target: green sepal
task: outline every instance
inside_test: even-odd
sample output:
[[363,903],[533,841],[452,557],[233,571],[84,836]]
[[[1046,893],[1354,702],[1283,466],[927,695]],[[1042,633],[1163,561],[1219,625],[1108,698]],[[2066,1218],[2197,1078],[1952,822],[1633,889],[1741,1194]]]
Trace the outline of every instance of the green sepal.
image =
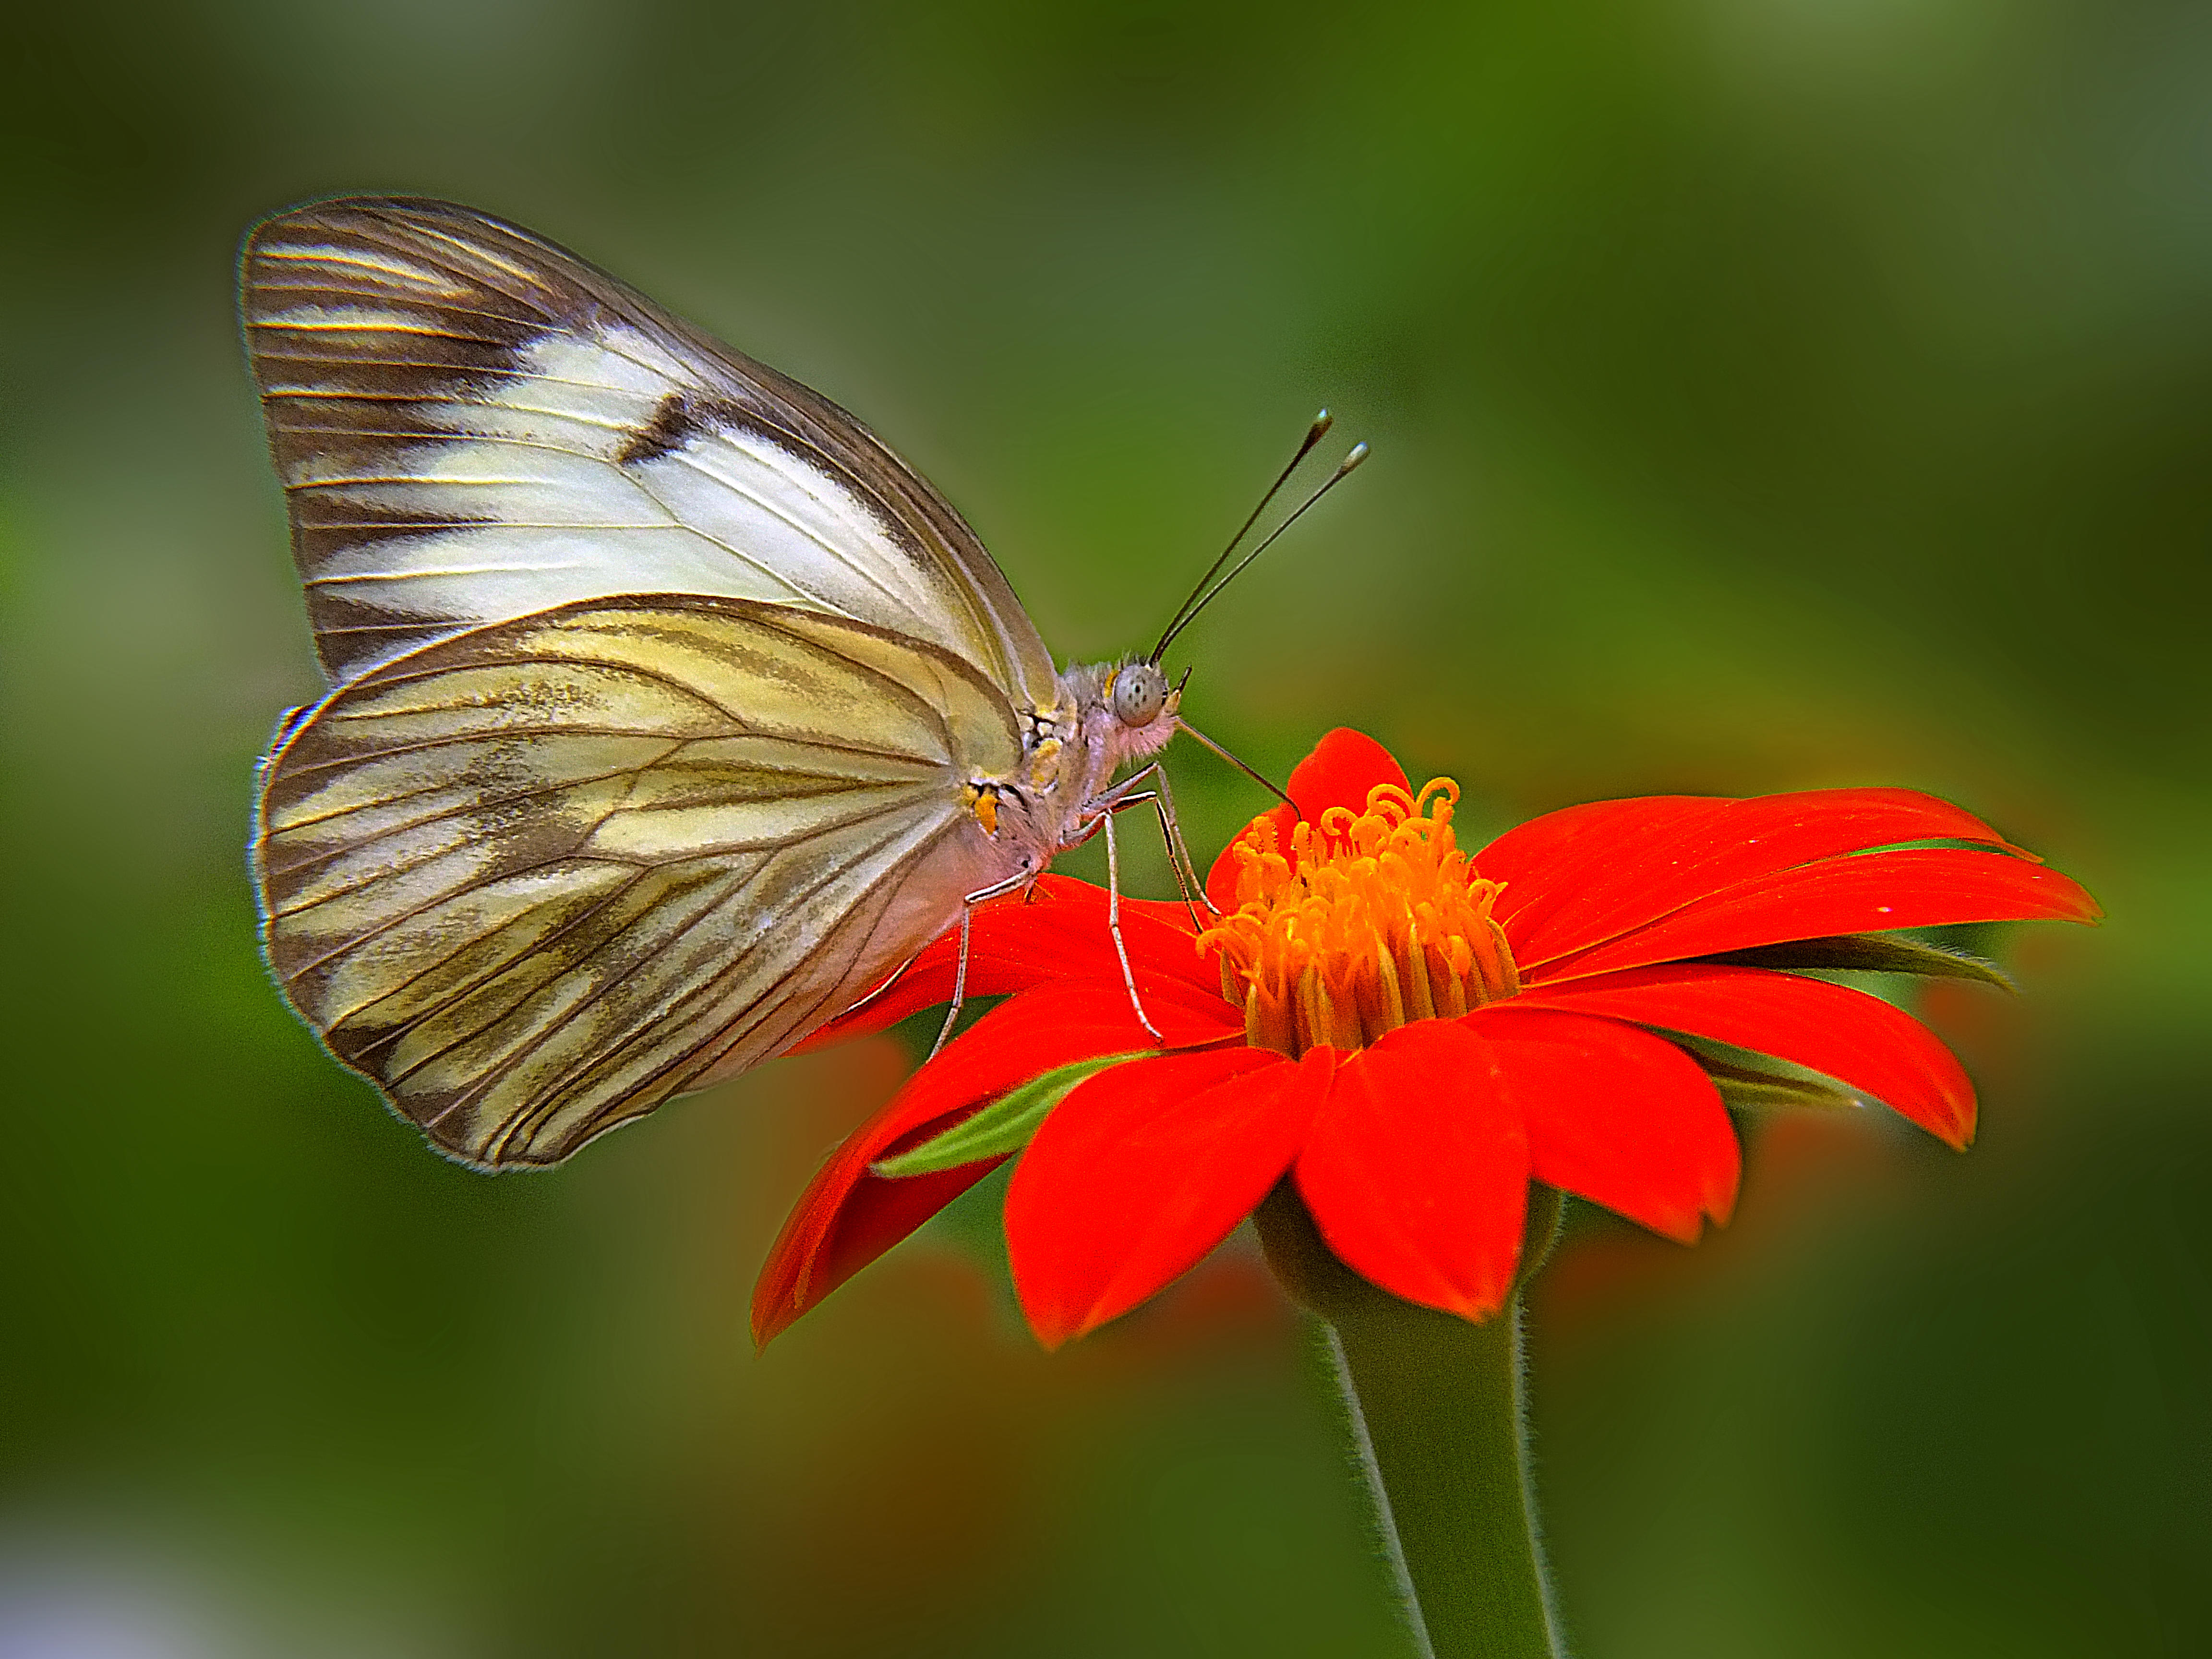
[[1863,1103],[1865,1097],[1849,1092],[1830,1080],[1813,1076],[1788,1074],[1734,1066],[1707,1058],[1700,1063],[1720,1092],[1724,1103],[1732,1109],[1803,1108],[1833,1109],[1856,1108]]
[[904,1178],[956,1168],[1015,1152],[1026,1146],[1051,1110],[1079,1085],[1103,1070],[1131,1060],[1156,1056],[1157,1051],[1143,1051],[1086,1059],[1056,1067],[1012,1090],[966,1119],[904,1153],[872,1164],[870,1173],[887,1178]]
[[2015,988],[2008,975],[1984,958],[1902,937],[1856,934],[1803,939],[1694,958],[1700,963],[1781,969],[1832,969],[1875,971],[1966,979],[1993,984],[2008,991]]
[[1688,1051],[1714,1083],[1729,1109],[1812,1108],[1835,1110],[1884,1103],[1821,1073],[1774,1057],[1670,1030],[1667,1039]]

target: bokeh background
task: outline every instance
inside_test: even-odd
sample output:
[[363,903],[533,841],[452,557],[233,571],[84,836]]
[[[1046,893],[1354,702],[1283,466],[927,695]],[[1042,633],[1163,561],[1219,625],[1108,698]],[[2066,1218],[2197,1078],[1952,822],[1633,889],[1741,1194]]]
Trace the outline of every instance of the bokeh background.
[[[309,196],[368,189],[449,195],[537,227],[861,412],[969,512],[1060,653],[1094,657],[1144,643],[1322,402],[1376,457],[1188,636],[1193,718],[1278,776],[1327,725],[1353,722],[1463,784],[1486,824],[1600,795],[1903,782],[1959,799],[2089,883],[2111,922],[1993,937],[2025,994],[1961,989],[1923,1006],[1984,1085],[1984,1133],[1966,1158],[1871,1115],[1757,1125],[1741,1219],[1692,1252],[1584,1212],[1532,1316],[1541,1470],[1558,1577],[1585,1659],[2204,1654],[2212,1650],[2212,1119],[2207,1116],[2212,388],[2212,12],[2170,0],[1525,0],[1504,3],[708,3],[706,0],[304,0],[224,5],[88,1],[10,10],[0,45],[0,1650],[12,1659],[501,1659],[505,1656],[1394,1656],[1399,1638],[1302,1335],[1241,1243],[1122,1326],[1048,1358],[1009,1319],[986,1192],[755,1357],[744,1302],[783,1205],[907,1063],[896,1038],[775,1066],[662,1113],[550,1176],[486,1180],[439,1162],[321,1054],[264,981],[242,862],[252,763],[274,717],[317,684],[232,310],[234,249],[252,218]],[[1214,846],[1262,800],[1196,750],[1174,763],[1194,841]]]

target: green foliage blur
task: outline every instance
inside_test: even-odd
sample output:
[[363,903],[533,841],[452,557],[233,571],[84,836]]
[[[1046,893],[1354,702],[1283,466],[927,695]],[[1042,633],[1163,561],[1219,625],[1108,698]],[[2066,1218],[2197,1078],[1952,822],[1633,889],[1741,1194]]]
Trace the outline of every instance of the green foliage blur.
[[[28,1656],[1395,1656],[1401,1641],[1300,1333],[1241,1243],[1124,1323],[1055,1358],[1034,1351],[970,1241],[991,1235],[988,1195],[896,1253],[757,1358],[744,1331],[750,1275],[805,1176],[906,1064],[892,1039],[776,1065],[663,1112],[550,1175],[487,1180],[441,1162],[319,1052],[264,978],[242,860],[252,762],[275,716],[318,687],[232,307],[234,248],[254,217],[316,195],[372,190],[449,196],[535,227],[861,413],[970,514],[1064,657],[1145,646],[1322,403],[1375,458],[1185,637],[1193,720],[1277,776],[1329,725],[1353,723],[1462,784],[1480,826],[1601,795],[1900,782],[1959,799],[2090,884],[2111,922],[1999,938],[2023,996],[1960,988],[1924,1006],[1983,1082],[1984,1133],[1966,1158],[1872,1116],[1759,1127],[1737,1224],[1687,1252],[1585,1210],[1534,1309],[1536,1414],[1551,1547],[1585,1659],[2150,1656],[2212,1652],[2212,1121],[2205,1114],[2212,929],[2212,15],[2169,0],[1662,0],[1300,5],[529,0],[88,1],[11,12],[0,58],[0,1651]],[[1197,750],[1173,762],[1194,842],[1214,848],[1264,799]]]

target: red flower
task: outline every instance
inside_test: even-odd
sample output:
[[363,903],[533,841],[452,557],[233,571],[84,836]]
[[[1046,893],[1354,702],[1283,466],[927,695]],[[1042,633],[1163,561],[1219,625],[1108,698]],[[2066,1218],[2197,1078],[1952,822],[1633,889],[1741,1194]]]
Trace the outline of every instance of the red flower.
[[[1910,943],[1864,937],[1877,931],[2017,918],[2095,919],[2089,896],[1956,806],[1905,789],[1841,789],[1740,799],[1680,796],[1592,803],[1510,830],[1469,860],[1455,845],[1448,780],[1414,793],[1394,759],[1370,738],[1336,730],[1292,774],[1288,805],[1256,818],[1213,866],[1207,890],[1224,915],[1199,935],[1182,905],[1124,901],[1123,928],[1137,989],[1168,1050],[1115,1065],[1073,1087],[1036,1128],[1008,1189],[1005,1220],[1018,1295],[1039,1339],[1052,1346],[1120,1316],[1197,1262],[1289,1174],[1329,1248],[1352,1268],[1402,1298],[1480,1319],[1500,1308],[1513,1282],[1530,1179],[1582,1195],[1683,1243],[1732,1208],[1740,1153],[1722,1091],[1877,1099],[1959,1148],[1972,1138],[1975,1097],[1957,1060],[1927,1030],[1878,997],[1780,969],[1855,966],[1955,972],[1965,965]],[[753,1311],[763,1342],[1003,1161],[1004,1153],[930,1174],[889,1179],[873,1167],[933,1139],[1016,1087],[1070,1062],[1158,1048],[1133,1014],[1098,888],[1047,876],[1027,903],[1006,902],[976,915],[968,989],[1006,997],[845,1142],[802,1197],[763,1271]],[[817,1037],[858,1036],[950,997],[955,945],[934,944],[887,994]]]

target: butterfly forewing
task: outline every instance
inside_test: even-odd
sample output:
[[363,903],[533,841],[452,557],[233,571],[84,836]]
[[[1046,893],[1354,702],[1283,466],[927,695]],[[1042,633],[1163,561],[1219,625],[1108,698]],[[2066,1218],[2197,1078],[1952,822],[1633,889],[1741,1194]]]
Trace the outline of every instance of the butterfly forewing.
[[1004,877],[1010,855],[976,830],[963,791],[971,776],[1009,771],[1021,755],[1013,709],[998,690],[950,652],[867,626],[787,608],[715,598],[662,595],[574,604],[421,647],[346,684],[294,731],[266,764],[257,852],[270,963],[289,994],[331,1047],[451,1153],[483,1164],[552,1163],[611,1125],[778,1050],[833,1013],[955,919],[963,895]]
[[1046,707],[1058,694],[1051,657],[973,532],[933,489],[847,413],[807,389],[693,331],[617,282],[531,234],[468,210],[434,202],[362,198],[318,204],[265,222],[249,240],[241,276],[248,343],[293,520],[295,550],[325,667],[337,683],[464,627],[504,621],[583,599],[638,592],[697,592],[754,599],[864,622],[951,652],[1016,699]]

